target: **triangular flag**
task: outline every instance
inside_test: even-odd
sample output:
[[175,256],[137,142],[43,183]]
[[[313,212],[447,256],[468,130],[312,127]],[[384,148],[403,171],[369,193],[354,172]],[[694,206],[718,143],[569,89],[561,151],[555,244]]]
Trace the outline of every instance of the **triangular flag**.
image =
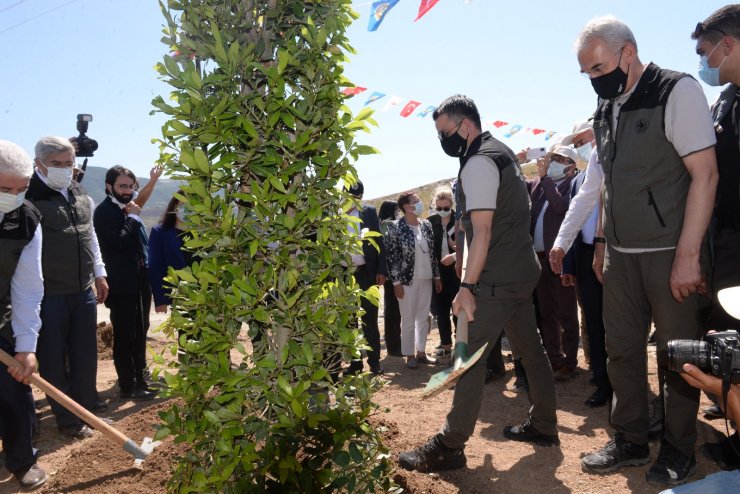
[[366,90],[366,88],[357,86],[353,87],[344,88],[341,92],[345,95],[348,96],[352,96],[360,93]]
[[545,132],[545,130],[544,129],[540,129],[536,128],[531,130],[534,135],[537,135]]
[[413,112],[421,103],[417,101],[411,100],[404,106],[404,107],[400,113],[401,116],[405,118],[411,115]]
[[434,6],[438,3],[439,0],[421,0],[417,18],[414,20],[416,21],[420,19],[424,15]]
[[383,108],[383,111],[387,111],[391,108],[399,106],[400,104],[403,100],[403,98],[399,96],[391,96],[389,100],[388,100]]
[[425,117],[430,113],[434,112],[435,111],[437,107],[436,106],[432,106],[430,105],[425,108],[418,113],[417,114],[418,117]]
[[499,128],[508,125],[508,122],[498,120],[492,123],[497,128]]
[[386,15],[390,10],[393,7],[397,4],[399,0],[381,0],[373,2],[371,9],[368,25],[368,31],[376,31]]
[[546,141],[553,137],[552,136],[556,134],[558,132],[552,131],[548,131],[545,138]]
[[504,137],[509,138],[521,130],[523,126],[521,125],[513,125],[504,136]]
[[363,105],[366,106],[369,104],[382,98],[385,96],[385,93],[381,93],[377,91],[374,91]]

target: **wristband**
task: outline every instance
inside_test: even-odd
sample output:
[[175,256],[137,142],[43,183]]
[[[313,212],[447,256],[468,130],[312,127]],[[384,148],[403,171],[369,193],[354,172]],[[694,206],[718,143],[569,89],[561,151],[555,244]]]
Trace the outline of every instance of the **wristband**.
[[593,238],[593,242],[594,244],[599,243],[606,243],[606,241],[605,237],[600,237],[596,236]]

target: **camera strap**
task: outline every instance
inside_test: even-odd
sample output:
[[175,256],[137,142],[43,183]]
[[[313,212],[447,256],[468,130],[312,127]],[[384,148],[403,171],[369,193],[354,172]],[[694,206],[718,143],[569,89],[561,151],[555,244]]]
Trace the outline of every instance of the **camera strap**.
[[[729,429],[729,421],[727,416],[728,396],[730,390],[732,379],[732,375],[723,377],[722,382],[722,403],[724,404],[725,410],[724,418],[727,436],[730,444],[735,454],[740,459],[740,451],[735,447],[735,443],[732,439]],[[736,426],[739,418],[735,416]]]

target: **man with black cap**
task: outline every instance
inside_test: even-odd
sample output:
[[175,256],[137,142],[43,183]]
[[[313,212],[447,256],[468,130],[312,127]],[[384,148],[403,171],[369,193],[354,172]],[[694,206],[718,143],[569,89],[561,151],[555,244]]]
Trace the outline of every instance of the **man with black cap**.
[[[375,206],[361,204],[359,209],[354,206],[348,211],[348,215],[359,219],[359,223],[354,221],[349,223],[347,231],[362,238],[362,231],[377,232],[378,236],[373,237],[377,247],[367,239],[362,239],[362,254],[352,253],[353,273],[355,280],[362,290],[366,290],[375,285],[382,286],[385,282],[387,271],[383,240],[380,234],[380,223]],[[371,349],[366,354],[371,374],[378,375],[383,373],[380,363],[380,335],[378,325],[378,307],[367,298],[363,296],[361,300],[361,306],[364,312],[362,319],[362,328],[364,336]],[[362,198],[364,193],[364,186],[360,180],[347,188],[348,193],[359,202]],[[362,359],[351,361],[348,373],[362,372],[363,367]]]

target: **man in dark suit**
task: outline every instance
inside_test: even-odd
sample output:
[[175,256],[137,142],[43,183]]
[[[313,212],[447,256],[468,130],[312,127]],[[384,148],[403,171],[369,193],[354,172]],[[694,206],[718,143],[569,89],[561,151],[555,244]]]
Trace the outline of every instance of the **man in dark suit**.
[[105,303],[110,310],[111,321],[114,329],[114,363],[118,377],[121,399],[145,400],[154,398],[156,393],[150,389],[145,378],[146,364],[146,335],[149,325],[149,315],[151,304],[151,290],[148,277],[148,262],[147,255],[148,239],[140,216],[141,208],[148,197],[161,172],[156,167],[152,172],[150,181],[137,199],[136,195],[137,181],[132,171],[121,166],[113,166],[106,174],[105,183],[107,198],[95,209],[93,221],[108,275],[109,295]]
[[571,182],[574,177],[578,155],[574,149],[566,146],[556,146],[546,157],[538,160],[539,177],[526,182],[532,202],[530,232],[542,269],[536,292],[537,305],[540,316],[539,326],[545,348],[553,368],[555,379],[564,380],[573,376],[577,365],[577,356],[579,337],[579,327],[577,315],[576,294],[573,286],[562,286],[560,273],[555,273],[551,270],[547,261],[550,250],[567,211],[571,195]]
[[[373,237],[377,247],[367,239],[362,240],[362,254],[352,254],[352,261],[354,268],[353,277],[362,290],[366,290],[375,285],[383,286],[387,273],[384,244],[381,236]],[[377,319],[378,315],[378,307],[364,296],[361,300],[361,306],[364,312],[362,319],[362,327],[364,336],[371,349],[367,353],[367,358],[371,373],[378,375],[383,373],[380,363],[380,336]],[[360,218],[359,225],[353,222],[347,227],[351,232],[361,235],[363,231],[368,231],[380,233],[380,224],[375,206],[367,205],[361,205],[360,209],[353,208],[347,214]],[[349,194],[358,200],[362,199],[364,188],[362,182],[358,181],[347,189]],[[353,373],[362,371],[363,365],[361,360],[352,360],[348,372]]]

